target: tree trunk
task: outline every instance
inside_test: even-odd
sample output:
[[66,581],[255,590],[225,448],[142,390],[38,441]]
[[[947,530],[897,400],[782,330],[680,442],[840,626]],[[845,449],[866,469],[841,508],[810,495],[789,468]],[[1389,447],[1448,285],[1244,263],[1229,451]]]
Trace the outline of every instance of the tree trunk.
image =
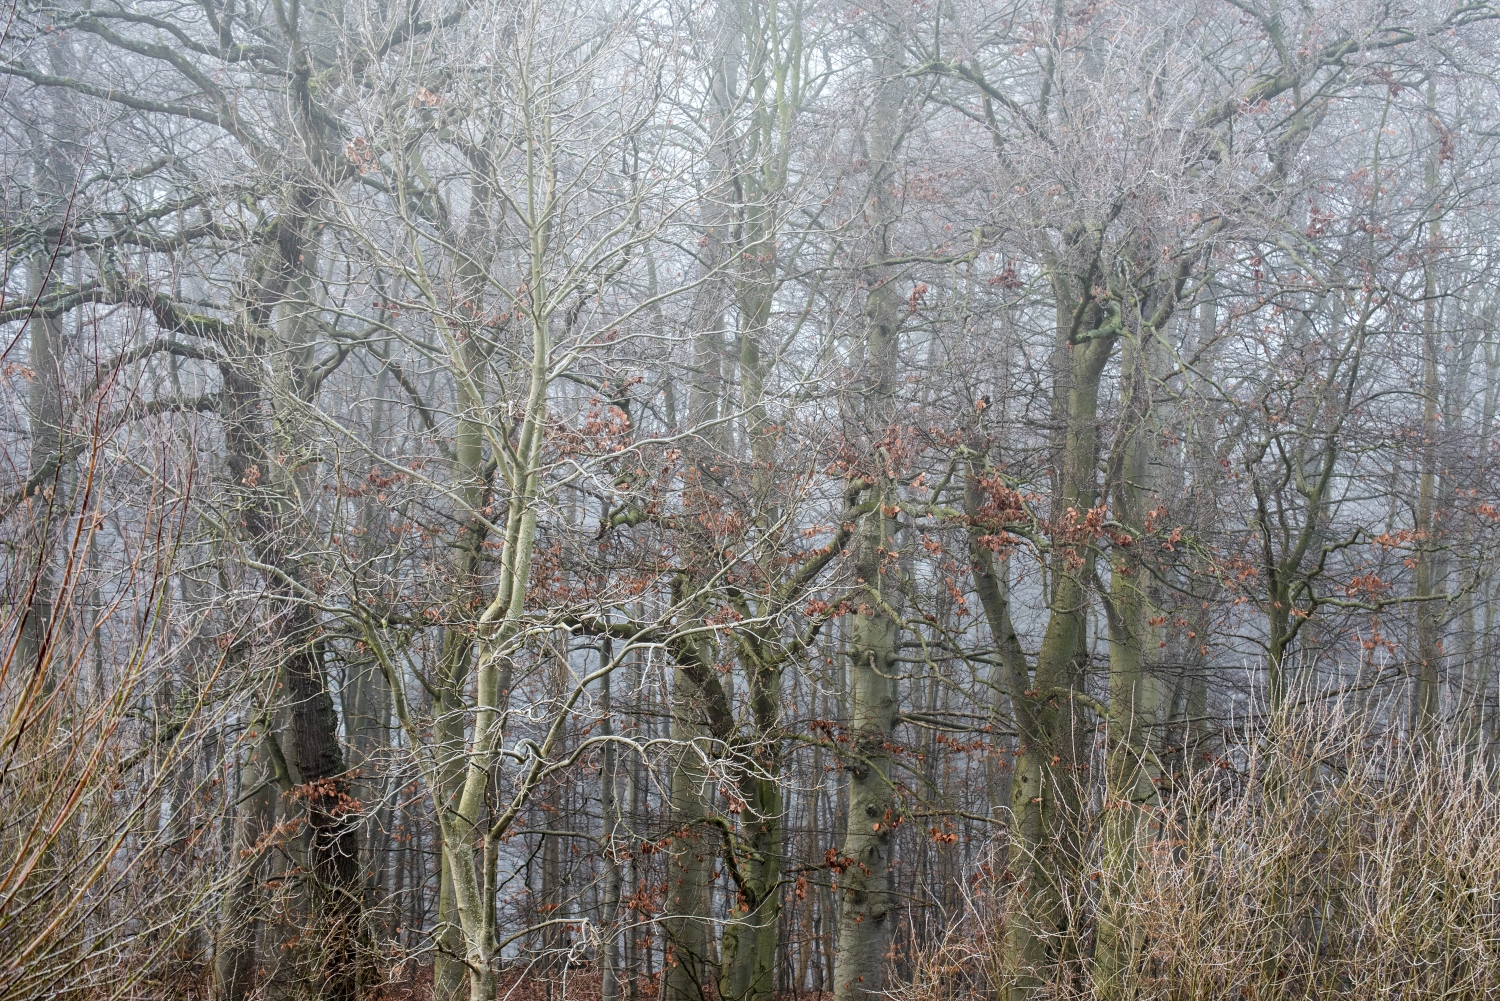
[[[895,521],[878,510],[865,517],[855,551],[855,572],[864,583],[857,597],[861,611],[852,616],[847,661],[849,673],[848,728],[850,748],[844,771],[848,778],[848,826],[837,864],[840,916],[833,994],[835,1001],[858,1001],[879,996],[883,989],[882,973],[894,902],[889,887],[889,869],[898,813],[890,772],[890,746],[897,716],[896,661],[902,591],[897,568],[886,565],[885,553],[894,548]],[[895,503],[895,491],[885,484],[875,497],[881,506]]]
[[[1435,537],[1437,531],[1439,382],[1437,314],[1437,280],[1435,255],[1441,238],[1441,224],[1435,216],[1428,225],[1429,238],[1424,269],[1424,292],[1422,330],[1423,364],[1422,398],[1423,404],[1419,479],[1415,531],[1417,547],[1415,573],[1417,688],[1415,704],[1416,733],[1426,741],[1435,738],[1441,711],[1441,662],[1439,609],[1436,600],[1439,573],[1436,565],[1441,551]],[[1426,178],[1428,192],[1435,192],[1438,179],[1436,153],[1427,165]],[[1429,77],[1427,99],[1430,110],[1435,102],[1436,77]]]
[[721,958],[723,973],[720,982],[720,996],[728,1001],[769,1001],[774,995],[779,922],[785,810],[780,779],[780,760],[760,762],[761,774],[751,779],[741,820],[745,849],[737,863],[744,885],[731,888],[732,912],[723,937]]
[[[29,456],[26,483],[35,485],[28,506],[27,542],[36,554],[14,657],[38,693],[50,694],[52,687],[50,660],[56,584],[50,538],[55,517],[67,510],[67,480],[61,467],[63,418],[62,397],[65,336],[62,319],[39,311],[27,323],[31,375],[27,411]],[[33,143],[47,151],[36,156],[32,166],[37,196],[45,200],[46,228],[57,233],[58,245],[46,245],[28,260],[29,294],[35,303],[61,285],[54,271],[66,258],[60,244],[66,238],[69,208],[76,186],[82,129],[72,92],[64,90],[51,92],[46,134],[33,134]],[[66,76],[72,71],[73,45],[70,35],[64,33],[46,46],[51,72]]]
[[[601,756],[600,779],[601,840],[605,880],[600,922],[601,943],[598,960],[601,970],[601,1001],[619,1001],[620,909],[623,885],[623,860],[621,856],[623,829],[620,810],[618,752],[614,742],[610,740],[604,744]],[[606,738],[614,738],[611,674],[605,674],[600,680],[601,735]],[[601,641],[601,668],[609,666],[613,659],[611,642],[607,636]]]
[[266,845],[262,841],[274,827],[278,789],[275,772],[264,738],[247,735],[246,746],[241,750],[233,841],[234,874],[222,900],[214,963],[215,997],[220,1001],[245,1001],[256,987],[256,945],[262,922],[256,910],[256,902],[261,893]]
[[860,518],[852,545],[855,590],[845,663],[848,674],[847,828],[838,857],[839,930],[833,989],[834,1001],[856,1001],[877,996],[883,989],[883,968],[895,901],[889,888],[889,868],[899,810],[892,785],[890,749],[897,719],[898,650],[904,594],[896,537],[899,494],[887,468],[890,458],[878,443],[897,433],[895,405],[902,298],[894,285],[895,269],[881,263],[889,254],[889,230],[899,211],[893,188],[895,151],[899,142],[900,114],[905,90],[897,61],[882,51],[871,60],[877,78],[868,139],[874,196],[871,229],[877,240],[873,260],[863,271],[866,287],[864,400],[857,418],[871,451],[870,500],[875,508]]
[[[1066,930],[1060,887],[1078,859],[1079,770],[1085,761],[1080,749],[1082,727],[1074,697],[1081,687],[1094,553],[1093,539],[1081,538],[1073,545],[1059,545],[1052,561],[1049,615],[1030,688],[1011,694],[1019,736],[1012,790],[1009,859],[1014,878],[1007,913],[1003,965],[1013,1001],[1025,1001],[1039,985],[1059,935]],[[1062,360],[1057,373],[1062,432],[1058,512],[1081,532],[1095,504],[1098,396],[1101,377],[1114,343],[1111,338],[1097,337],[1074,344],[1066,341],[1070,327],[1060,321],[1073,310],[1059,307]]]
[[[348,808],[350,799],[335,707],[326,682],[317,611],[304,600],[301,537],[315,459],[308,453],[303,431],[290,411],[310,399],[313,334],[315,247],[303,240],[309,196],[298,192],[288,198],[287,213],[249,279],[238,337],[220,368],[222,383],[220,408],[224,423],[231,489],[240,494],[242,535],[256,560],[267,567],[267,602],[281,650],[278,678],[285,711],[284,741],[288,768],[295,783],[294,797],[304,808],[301,842],[309,870],[302,897],[309,925],[302,940],[321,942],[317,954],[305,956],[317,972],[299,978],[303,991],[338,1001],[354,998],[357,980],[355,943],[361,894],[357,825]],[[266,400],[272,401],[273,428],[268,429],[262,417]],[[275,327],[268,324],[278,310],[283,315]],[[273,385],[262,382],[269,367]]]
[[1125,526],[1114,538],[1109,600],[1107,604],[1110,659],[1110,690],[1106,786],[1099,842],[1099,899],[1092,981],[1096,998],[1104,999],[1126,998],[1140,940],[1129,907],[1134,888],[1138,838],[1147,815],[1160,801],[1157,784],[1161,777],[1156,750],[1165,700],[1164,686],[1149,661],[1156,631],[1151,624],[1150,569],[1142,558],[1143,527],[1151,497],[1147,486],[1150,475],[1150,378],[1145,347],[1134,341],[1126,345],[1122,378],[1125,394],[1113,480],[1116,520]]
[[703,694],[680,665],[674,670],[672,698],[672,739],[674,749],[669,760],[669,785],[672,843],[667,856],[667,898],[662,926],[668,953],[663,983],[663,1001],[700,1001],[710,973],[708,914],[711,864],[718,853],[716,836],[711,840],[705,822],[711,811],[704,790],[707,778],[702,759],[707,729],[702,717]]

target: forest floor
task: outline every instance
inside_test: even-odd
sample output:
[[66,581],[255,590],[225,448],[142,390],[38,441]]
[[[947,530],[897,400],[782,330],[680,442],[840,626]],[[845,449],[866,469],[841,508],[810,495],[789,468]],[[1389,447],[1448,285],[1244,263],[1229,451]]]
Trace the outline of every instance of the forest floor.
[[[566,971],[544,971],[533,968],[517,968],[503,972],[497,995],[499,1001],[601,1001],[600,972],[590,969],[573,969]],[[369,995],[369,1001],[431,1001],[433,966],[412,964],[403,971],[395,971],[395,979],[382,985]],[[620,1001],[656,1001],[660,990],[657,978],[637,977],[633,994],[628,983],[620,986]],[[826,992],[803,991],[778,996],[785,1001],[825,1001],[830,995]]]

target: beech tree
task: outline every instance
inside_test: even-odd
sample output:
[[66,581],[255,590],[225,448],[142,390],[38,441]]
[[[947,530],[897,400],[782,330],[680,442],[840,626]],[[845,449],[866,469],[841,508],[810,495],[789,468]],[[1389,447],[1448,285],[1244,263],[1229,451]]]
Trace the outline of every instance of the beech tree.
[[843,6],[821,0],[350,3],[46,2],[17,5],[3,37],[0,558],[0,992],[8,996],[432,997],[777,998],[1318,995],[1485,996],[1500,978],[1500,930],[1481,902],[1500,889],[1496,611],[1494,150],[1496,9],[1489,4],[1037,3]]

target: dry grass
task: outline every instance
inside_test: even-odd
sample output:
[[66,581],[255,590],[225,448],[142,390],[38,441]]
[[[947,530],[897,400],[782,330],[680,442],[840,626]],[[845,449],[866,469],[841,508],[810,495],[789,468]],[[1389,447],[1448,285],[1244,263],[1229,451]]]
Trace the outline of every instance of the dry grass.
[[[1222,747],[1221,758],[1186,778],[1143,829],[1127,906],[1143,947],[1119,996],[1156,999],[1356,997],[1378,999],[1488,998],[1500,989],[1500,787],[1487,763],[1477,763],[1452,736],[1419,747],[1390,735],[1379,716],[1335,705],[1291,711]],[[924,956],[911,996],[923,1000],[997,995],[1005,982],[1000,954],[1007,903],[992,877],[979,879],[965,921]],[[1087,956],[1091,947],[1091,884],[1085,875],[1066,888],[1078,920],[1057,953],[1081,957],[1048,970],[1054,997],[1090,997]]]

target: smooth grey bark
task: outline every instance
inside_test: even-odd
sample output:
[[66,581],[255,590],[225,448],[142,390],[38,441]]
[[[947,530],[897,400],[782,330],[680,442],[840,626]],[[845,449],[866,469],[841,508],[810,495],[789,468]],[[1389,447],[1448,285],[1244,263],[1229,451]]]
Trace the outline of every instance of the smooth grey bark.
[[1162,777],[1157,752],[1166,702],[1165,685],[1153,662],[1158,630],[1150,624],[1152,569],[1142,557],[1145,520],[1152,502],[1150,450],[1156,431],[1151,418],[1152,379],[1147,329],[1125,343],[1122,367],[1122,421],[1110,466],[1111,491],[1115,518],[1125,526],[1112,541],[1110,596],[1107,603],[1110,661],[1110,692],[1105,793],[1099,840],[1099,891],[1095,951],[1091,974],[1095,994],[1102,999],[1126,997],[1141,941],[1128,910],[1135,877],[1139,832],[1160,800],[1158,784]]
[[[27,537],[35,555],[15,656],[40,693],[50,692],[50,643],[53,621],[53,597],[56,586],[50,538],[55,517],[66,503],[67,483],[57,463],[60,451],[61,425],[61,368],[63,353],[63,333],[61,320],[43,316],[31,320],[29,362],[32,372],[27,418],[30,432],[30,453],[28,478],[51,474],[29,501]],[[56,281],[49,276],[51,261],[38,255],[31,261],[31,293],[34,299],[46,294]]]
[[[976,574],[976,588],[984,588],[993,580],[997,608],[1005,610],[998,616],[990,616],[988,606],[982,599],[998,650],[988,683],[990,687],[989,707],[990,748],[985,759],[988,804],[990,816],[999,822],[1004,819],[1010,806],[1013,772],[1015,740],[1004,732],[1013,716],[1009,695],[1016,666],[1006,664],[1007,657],[1013,657],[1009,643],[1015,642],[1014,628],[1009,619],[1009,593],[1008,556],[993,557],[979,545],[970,550],[975,562],[993,559],[994,565],[986,580],[979,582],[986,575]],[[1024,654],[1019,669],[1024,672]],[[995,625],[997,619],[1002,623],[997,631]]]
[[[778,432],[768,412],[767,384],[777,362],[778,344],[773,334],[773,306],[782,279],[779,218],[802,95],[803,56],[799,15],[795,10],[742,3],[727,20],[738,26],[744,47],[746,96],[739,100],[729,79],[719,101],[727,113],[731,100],[742,107],[736,125],[743,134],[735,185],[740,201],[736,220],[735,297],[740,321],[737,358],[741,409],[745,416],[744,441],[748,447],[752,509],[758,523],[768,528],[780,521],[780,485],[774,476]],[[739,784],[744,805],[737,818],[740,848],[726,836],[725,862],[732,882],[729,913],[722,937],[719,993],[727,1001],[770,1001],[775,992],[784,846],[783,737],[780,732],[783,677],[790,651],[765,629],[752,626],[736,635],[737,656],[749,704],[750,735],[738,753]],[[738,613],[752,620],[768,609],[770,598],[736,600]]]
[[[628,923],[623,942],[623,963],[628,977],[625,994],[627,1001],[639,1001],[639,979],[643,974],[649,980],[653,975],[654,950],[647,948],[641,957],[635,918],[632,916]],[[632,753],[626,771],[628,812],[626,832],[635,835],[636,826],[645,815],[647,790],[646,763],[643,755]],[[634,698],[639,698],[643,667],[639,657],[631,656],[626,674],[627,688]],[[625,890],[633,898],[640,888],[642,875],[638,852],[631,852]],[[648,737],[655,730],[649,723],[644,726],[637,725]]]
[[897,716],[898,648],[905,591],[896,554],[900,551],[897,485],[888,474],[888,457],[879,443],[895,432],[902,298],[895,285],[899,273],[883,262],[890,256],[890,231],[900,212],[894,190],[894,156],[899,142],[905,86],[895,52],[895,28],[888,28],[882,51],[875,52],[870,63],[876,79],[867,140],[871,167],[871,259],[861,274],[865,285],[863,399],[855,418],[872,449],[873,469],[866,474],[873,509],[858,522],[852,553],[854,588],[845,662],[848,673],[848,734],[852,746],[844,767],[848,788],[847,827],[838,857],[839,929],[833,988],[834,1001],[853,1001],[878,996],[883,989],[885,951],[894,912],[889,873],[899,810],[894,794],[890,752]]
[[[896,522],[877,511],[866,517],[854,551],[855,573],[862,583],[860,603],[864,610],[851,617],[848,661],[850,678],[848,732],[852,746],[844,768],[848,781],[848,826],[838,859],[839,929],[833,996],[838,1001],[877,997],[883,989],[884,954],[893,914],[889,874],[898,810],[892,784],[890,746],[897,715],[896,678],[900,669],[896,659],[902,591],[898,569],[885,563],[884,554],[895,542]],[[894,501],[894,491],[887,487],[876,498],[888,505]]]
[[[1210,616],[1204,601],[1188,619],[1194,626],[1186,640],[1182,679],[1181,758],[1185,772],[1192,774],[1204,766],[1208,747],[1209,675],[1208,643]],[[1216,441],[1215,428],[1223,413],[1222,403],[1214,403],[1192,427],[1188,440],[1200,452],[1188,512],[1190,530],[1201,536],[1207,536],[1218,529],[1221,520],[1216,497],[1211,485],[1219,474],[1218,460],[1221,448]],[[1200,382],[1210,385],[1216,376],[1218,327],[1217,288],[1210,277],[1203,283],[1196,319]]]
[[[1466,710],[1463,726],[1471,758],[1477,757],[1484,749],[1490,724],[1489,717],[1490,690],[1493,682],[1493,652],[1491,644],[1494,604],[1490,597],[1494,573],[1489,567],[1479,567],[1476,571],[1465,614],[1469,634],[1473,638],[1477,625],[1476,605],[1483,605],[1483,638],[1473,642],[1470,652]],[[1500,354],[1491,340],[1496,308],[1500,306],[1500,299],[1492,299],[1475,319],[1474,342],[1484,354],[1484,364],[1479,454],[1489,454],[1492,447],[1492,430],[1500,400],[1500,388],[1497,384],[1497,376],[1500,372]]]
[[[680,663],[673,668],[670,733],[674,748],[668,759],[668,803],[673,841],[667,857],[667,883],[662,926],[666,949],[662,979],[662,1001],[702,1001],[705,986],[712,980],[710,915],[712,861],[718,854],[718,835],[706,827],[712,808],[705,795],[709,729],[705,701],[710,697]],[[725,366],[724,319],[728,289],[722,273],[730,231],[729,105],[733,94],[735,26],[723,9],[716,9],[712,37],[710,149],[713,171],[703,203],[699,286],[691,307],[693,368],[689,380],[685,428],[694,430],[695,438],[686,453],[692,464],[685,505],[690,512],[711,511],[719,477],[714,465],[725,447],[726,431],[723,424]],[[697,642],[699,662],[714,663],[713,642],[706,638]],[[697,579],[683,579],[678,586],[683,594],[700,586]],[[700,602],[689,598],[690,615],[701,616]]]
[[[485,365],[476,337],[465,338],[459,355],[465,371],[457,382],[458,417],[454,455],[459,472],[458,497],[463,508],[454,561],[455,596],[462,602],[477,595],[485,541],[489,534],[489,521],[480,514],[488,498],[489,486],[484,454],[482,425],[485,387]],[[441,809],[453,809],[462,791],[465,767],[467,689],[475,646],[472,636],[464,629],[449,629],[444,635],[441,656],[435,678],[433,736],[437,754],[435,798]],[[440,877],[434,963],[434,1001],[458,1001],[464,994],[469,974],[464,959],[465,946],[457,908],[451,858],[445,842],[440,842]]]

